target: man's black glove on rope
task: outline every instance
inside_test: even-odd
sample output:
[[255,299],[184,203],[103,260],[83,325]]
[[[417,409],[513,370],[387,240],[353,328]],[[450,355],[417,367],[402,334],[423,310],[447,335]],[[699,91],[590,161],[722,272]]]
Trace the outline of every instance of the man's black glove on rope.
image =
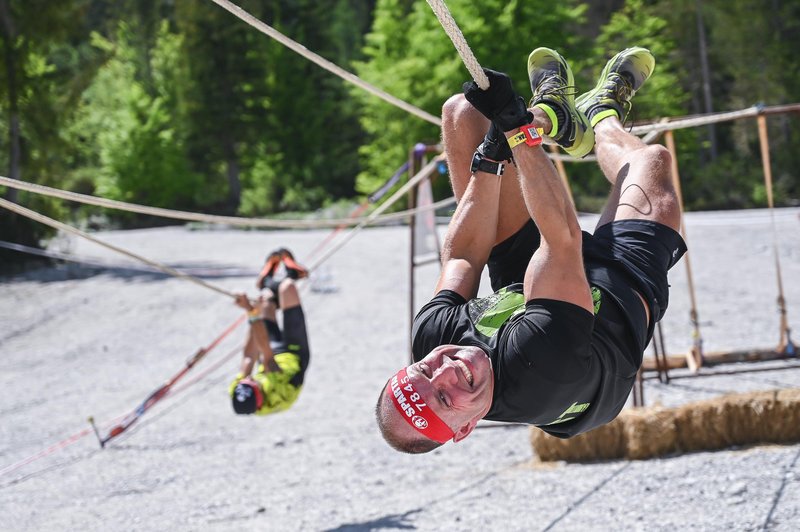
[[493,122],[502,131],[509,131],[531,122],[532,116],[528,111],[523,98],[515,93],[511,80],[506,74],[488,69],[483,69],[490,83],[489,89],[484,90],[479,87],[475,81],[465,82],[462,87],[466,99],[479,111]]

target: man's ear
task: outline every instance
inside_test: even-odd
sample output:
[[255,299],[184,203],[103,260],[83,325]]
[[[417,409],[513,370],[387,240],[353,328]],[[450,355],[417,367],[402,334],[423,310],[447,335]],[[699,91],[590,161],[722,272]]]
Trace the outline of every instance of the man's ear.
[[464,439],[473,431],[477,424],[478,419],[474,419],[459,428],[455,433],[453,438],[453,442],[458,442]]

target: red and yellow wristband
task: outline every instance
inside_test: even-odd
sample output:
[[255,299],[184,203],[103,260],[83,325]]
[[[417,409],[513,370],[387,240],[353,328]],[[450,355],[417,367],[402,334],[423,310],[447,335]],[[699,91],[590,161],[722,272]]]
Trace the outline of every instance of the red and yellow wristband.
[[531,124],[520,126],[520,131],[507,139],[509,145],[512,149],[517,146],[523,143],[531,147],[540,145],[542,142],[543,128],[538,128]]
[[250,324],[257,322],[261,320],[261,313],[259,309],[251,309],[247,311],[248,320]]

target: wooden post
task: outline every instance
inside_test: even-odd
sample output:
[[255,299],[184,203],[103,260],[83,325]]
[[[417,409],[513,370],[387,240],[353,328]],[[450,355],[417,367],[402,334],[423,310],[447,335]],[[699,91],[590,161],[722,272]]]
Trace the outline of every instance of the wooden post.
[[[688,251],[683,258],[686,266],[687,280],[690,296],[691,306],[690,317],[693,327],[693,346],[686,355],[688,369],[696,373],[702,365],[703,361],[702,344],[702,339],[699,327],[696,298],[690,261],[690,254]],[[681,234],[688,247],[688,240],[685,227],[683,220],[683,202],[677,158],[673,132],[670,130],[665,133],[666,145],[671,155],[671,168],[673,183],[675,188],[681,211]]]
[[778,292],[777,300],[780,316],[780,330],[777,351],[786,354],[796,354],[796,349],[790,340],[787,314],[782,279],[777,237],[774,216],[774,210],[773,187],[769,149],[768,131],[765,114],[759,114],[757,118],[762,162],[769,210],[771,215],[773,239],[773,251],[777,276]]

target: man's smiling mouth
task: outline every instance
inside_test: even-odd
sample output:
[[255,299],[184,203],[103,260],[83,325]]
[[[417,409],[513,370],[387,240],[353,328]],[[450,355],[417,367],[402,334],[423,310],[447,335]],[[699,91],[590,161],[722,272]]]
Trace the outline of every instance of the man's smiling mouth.
[[473,375],[466,363],[459,359],[453,357],[452,361],[453,360],[457,367],[459,367],[464,375],[465,378],[469,385],[472,386],[474,381]]

